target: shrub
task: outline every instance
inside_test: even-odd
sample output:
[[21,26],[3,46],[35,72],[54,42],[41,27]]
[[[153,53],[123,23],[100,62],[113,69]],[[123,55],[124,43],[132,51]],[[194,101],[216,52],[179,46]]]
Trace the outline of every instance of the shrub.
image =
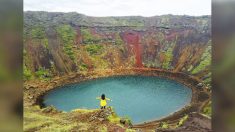
[[27,68],[24,64],[23,71],[23,80],[30,80],[34,77],[33,76],[30,70],[28,69]]
[[79,68],[81,71],[85,71],[89,68],[88,67],[86,64],[83,63],[82,62],[80,66],[79,64]]
[[108,132],[108,131],[106,126],[103,126],[99,127],[99,132]]
[[99,40],[100,39],[96,36],[91,34],[92,33],[88,30],[90,29],[85,28],[81,28],[80,30],[81,32],[83,43],[89,43],[98,42]]
[[168,69],[170,66],[173,56],[173,48],[171,47],[169,48],[168,49],[165,53],[165,59],[162,65],[162,66],[164,69]]
[[36,77],[42,80],[46,80],[50,79],[51,76],[49,70],[44,68],[42,68],[40,67],[35,73]]
[[45,29],[44,31],[43,27],[37,26],[35,27],[33,27],[31,31],[31,35],[33,39],[41,39],[45,38]]
[[60,26],[57,28],[57,32],[59,36],[63,43],[63,49],[65,52],[70,58],[70,59],[74,60],[75,59],[75,55],[73,51],[73,47],[74,41],[76,34],[76,33],[73,28],[69,25],[62,25],[64,26]]
[[110,115],[106,118],[111,122],[114,123],[120,123],[120,117],[119,117],[114,113]]
[[115,36],[115,43],[116,45],[120,45],[124,43],[122,39],[118,33],[116,33]]
[[32,39],[36,40],[40,40],[44,47],[48,49],[48,40],[46,36],[46,33],[44,28],[40,26],[35,26],[37,27],[33,27],[31,31],[31,35]]
[[86,44],[86,49],[91,55],[96,54],[100,52],[101,52],[101,51],[103,47],[102,45],[92,44],[88,44],[87,46]]
[[162,68],[166,69],[170,69],[171,68],[171,64],[173,57],[173,51],[176,44],[176,42],[167,42],[166,44],[166,48],[167,48],[165,52],[163,52],[165,58],[164,59],[162,66]]
[[211,62],[211,45],[209,45],[206,49],[202,56],[201,62],[199,64],[196,68],[192,70],[192,74],[195,74],[201,71],[202,70],[203,70],[208,66],[210,66]]
[[185,116],[181,118],[177,125],[177,127],[182,126],[184,122],[188,119],[188,115],[185,115]]
[[211,117],[212,113],[211,101],[204,107],[203,111],[204,115],[205,113],[206,115]]
[[160,127],[164,129],[169,128],[169,125],[165,122],[161,122]]

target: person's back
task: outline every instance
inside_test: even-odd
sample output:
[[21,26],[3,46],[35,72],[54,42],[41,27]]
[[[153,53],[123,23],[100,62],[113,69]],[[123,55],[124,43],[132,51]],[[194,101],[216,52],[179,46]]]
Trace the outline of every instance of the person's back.
[[95,98],[100,100],[100,103],[101,109],[105,109],[107,104],[107,100],[111,100],[110,99],[105,97],[105,94],[102,94],[101,97],[99,97]]

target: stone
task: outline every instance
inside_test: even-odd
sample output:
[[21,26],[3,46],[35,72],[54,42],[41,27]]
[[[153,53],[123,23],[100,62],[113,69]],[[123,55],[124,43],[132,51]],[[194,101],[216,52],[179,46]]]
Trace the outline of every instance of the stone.
[[126,120],[124,119],[120,119],[120,123],[123,124],[127,123],[126,122]]
[[106,119],[102,118],[98,118],[99,121],[104,121]]
[[203,85],[203,83],[198,83],[197,85],[198,87],[202,87]]
[[43,113],[55,113],[59,112],[57,109],[52,106],[49,106],[43,109],[42,110]]

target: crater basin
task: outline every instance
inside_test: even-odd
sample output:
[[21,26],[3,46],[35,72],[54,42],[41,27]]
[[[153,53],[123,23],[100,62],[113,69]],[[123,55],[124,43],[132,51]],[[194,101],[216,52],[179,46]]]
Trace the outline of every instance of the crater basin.
[[103,93],[113,101],[108,101],[108,106],[113,106],[116,112],[120,116],[126,116],[130,118],[134,124],[137,124],[149,121],[156,120],[168,116],[173,113],[181,109],[187,105],[191,102],[192,95],[192,91],[191,89],[176,81],[164,78],[151,76],[140,76],[135,75],[131,76],[117,76],[102,78],[80,82],[81,83],[67,85],[60,87],[48,92],[43,98],[43,104],[47,106],[52,105],[56,107],[57,109],[65,111],[70,111],[74,109],[84,108],[85,109],[92,109],[99,108],[99,100],[95,99]]

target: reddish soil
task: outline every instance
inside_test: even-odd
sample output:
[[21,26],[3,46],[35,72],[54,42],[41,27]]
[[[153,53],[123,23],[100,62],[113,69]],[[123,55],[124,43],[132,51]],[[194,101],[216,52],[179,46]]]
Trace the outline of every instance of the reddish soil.
[[142,48],[140,42],[140,34],[139,34],[136,32],[125,32],[123,36],[125,42],[127,43],[129,51],[133,51],[135,55],[136,65],[136,67],[143,67],[142,60]]
[[75,44],[77,44],[77,45],[81,43],[82,39],[80,28],[81,27],[77,27],[76,31],[77,33],[75,41],[76,41]]

